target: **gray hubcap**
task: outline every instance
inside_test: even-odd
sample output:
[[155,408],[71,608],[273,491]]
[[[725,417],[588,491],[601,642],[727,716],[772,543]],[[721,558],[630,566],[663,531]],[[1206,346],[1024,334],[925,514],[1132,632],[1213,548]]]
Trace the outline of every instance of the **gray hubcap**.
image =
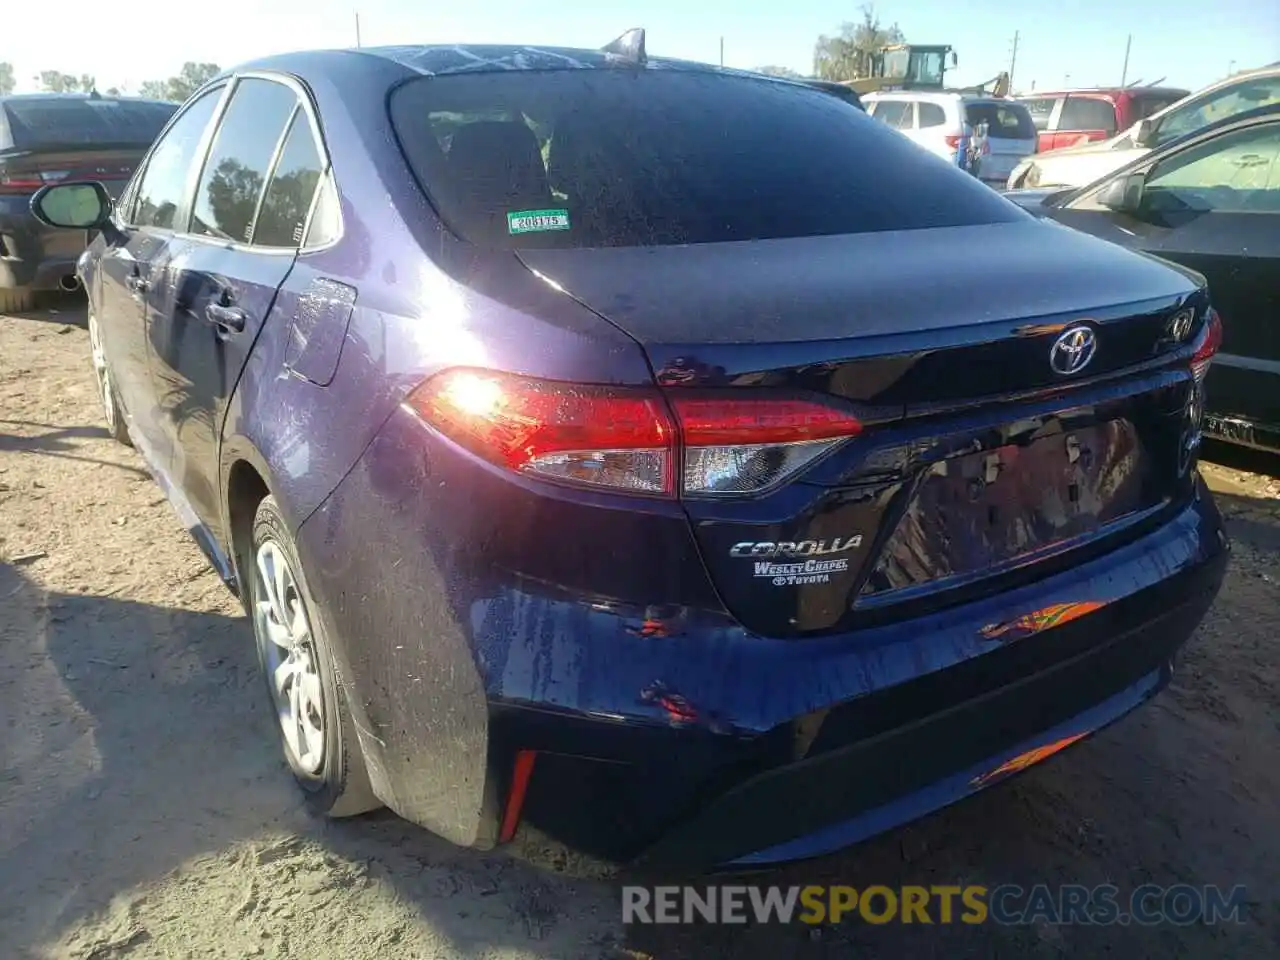
[[274,541],[266,539],[257,550],[256,567],[255,630],[284,741],[296,767],[306,775],[318,775],[323,766],[325,713],[311,630],[306,609],[297,586],[297,582],[284,553]]

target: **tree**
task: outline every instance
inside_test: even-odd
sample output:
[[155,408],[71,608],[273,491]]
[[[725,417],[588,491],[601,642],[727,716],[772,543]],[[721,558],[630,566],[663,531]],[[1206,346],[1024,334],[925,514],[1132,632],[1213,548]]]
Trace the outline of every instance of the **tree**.
[[15,88],[16,84],[13,67],[9,62],[0,62],[0,96],[11,94]]
[[842,24],[838,35],[821,35],[815,44],[814,55],[814,74],[823,79],[841,81],[861,78],[870,75],[872,58],[883,46],[904,42],[904,35],[896,22],[887,27],[883,26],[873,6],[862,6],[862,20],[856,23],[846,22]]
[[96,88],[96,78],[90,75],[85,74],[80,77],[79,84],[79,91],[85,93],[92,93]]
[[56,70],[47,70],[41,72],[36,78],[42,90],[55,93],[75,92],[80,90],[81,79],[71,74],[66,74]]
[[756,72],[767,75],[792,79],[801,77],[800,73],[790,68],[784,66],[769,65],[756,68]]
[[162,81],[156,80],[146,81],[141,84],[139,94],[143,97],[181,102],[185,101],[200,87],[222,71],[218,64],[186,62],[178,75]]

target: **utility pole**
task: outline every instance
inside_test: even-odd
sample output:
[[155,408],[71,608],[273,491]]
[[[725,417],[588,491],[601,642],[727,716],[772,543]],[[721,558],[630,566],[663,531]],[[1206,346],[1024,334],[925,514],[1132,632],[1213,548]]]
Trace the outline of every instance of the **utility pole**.
[[721,35],[719,43],[719,64],[722,68],[724,65],[724,37]]
[[358,11],[355,11],[354,15],[355,21],[356,47],[361,48],[361,40],[360,19]]
[[1128,34],[1125,50],[1120,87],[1125,87],[1127,76],[1127,71],[1129,62],[1132,39],[1132,34]]
[[1010,65],[1008,73],[1009,75],[1009,89],[1011,93],[1013,89],[1013,81],[1015,73],[1018,49],[1020,37],[1020,32],[1016,30],[1012,43],[1012,48]]

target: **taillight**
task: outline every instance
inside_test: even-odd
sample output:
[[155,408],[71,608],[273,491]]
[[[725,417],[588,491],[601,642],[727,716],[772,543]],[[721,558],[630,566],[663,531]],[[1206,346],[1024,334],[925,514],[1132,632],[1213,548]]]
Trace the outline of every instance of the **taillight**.
[[1220,317],[1216,310],[1210,308],[1206,324],[1199,336],[1190,362],[1193,375],[1197,381],[1203,380],[1211,364],[1213,358],[1220,349],[1223,337],[1223,329]]
[[838,444],[861,432],[861,423],[852,415],[825,405],[803,400],[752,398],[746,399],[701,397],[676,393],[669,395],[678,420],[683,448],[682,491],[689,496],[718,496],[755,493],[771,487],[804,468]]
[[664,398],[655,391],[568,384],[455,368],[429,379],[411,393],[407,404],[427,423],[479,456],[514,471],[576,485],[660,496],[727,496],[759,493],[780,484],[862,429],[859,420],[844,411],[806,400],[704,396],[678,390]]
[[958,148],[963,138],[959,135],[946,135],[945,140],[946,144],[950,149],[954,150]]
[[46,181],[39,173],[24,172],[20,173],[7,173],[0,170],[0,194],[18,194],[33,193],[43,187]]
[[410,395],[409,404],[421,417],[450,438],[484,458],[515,471],[577,484],[669,496],[674,495],[673,429],[662,401],[656,394],[546,382],[470,370],[449,370],[425,382]]

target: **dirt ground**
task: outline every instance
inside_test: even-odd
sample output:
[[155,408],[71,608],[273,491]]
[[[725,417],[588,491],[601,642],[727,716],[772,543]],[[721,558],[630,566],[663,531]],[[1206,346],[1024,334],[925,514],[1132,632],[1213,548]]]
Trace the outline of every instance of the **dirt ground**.
[[1280,957],[1280,681],[1276,621],[1280,605],[1280,482],[1254,471],[1280,472],[1277,461],[1229,454],[1235,468],[1205,466],[1230,521],[1236,548],[1229,578],[1214,609],[1188,648],[1173,687],[1133,717],[1051,763],[917,824],[828,859],[752,878],[751,882],[882,884],[1000,883],[1243,884],[1249,889],[1245,924],[1136,927],[867,926],[855,923],[816,931],[798,927],[622,927],[616,881],[573,879],[558,872],[565,858],[533,842],[517,857],[464,852],[384,813],[341,823],[318,822],[303,810],[275,746],[247,624],[130,450],[111,443],[101,426],[79,309],[71,303],[54,312],[0,321],[0,960],[30,957],[87,960],[253,956],[331,960],[374,958],[646,958],[1003,957]]

